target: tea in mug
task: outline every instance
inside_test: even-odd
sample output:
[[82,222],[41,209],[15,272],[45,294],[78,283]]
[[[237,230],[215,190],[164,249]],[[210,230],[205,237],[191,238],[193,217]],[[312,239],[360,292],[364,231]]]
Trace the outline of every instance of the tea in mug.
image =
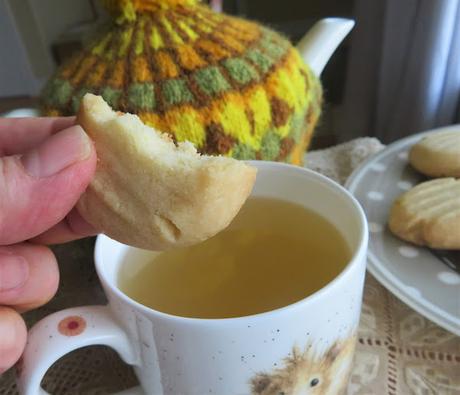
[[297,302],[318,290],[335,278],[344,268],[352,255],[344,238],[336,228],[320,215],[299,205],[281,200],[266,198],[250,198],[227,229],[206,241],[194,246],[163,252],[156,252],[134,249],[128,252],[119,274],[119,288],[129,297],[150,308],[177,316],[201,318],[225,318],[245,316],[265,312]]

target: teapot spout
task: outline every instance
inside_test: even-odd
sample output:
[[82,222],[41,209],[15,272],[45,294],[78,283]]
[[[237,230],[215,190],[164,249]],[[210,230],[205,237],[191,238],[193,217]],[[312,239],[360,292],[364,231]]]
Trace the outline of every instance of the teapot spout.
[[310,67],[315,74],[319,76],[333,53],[338,46],[351,30],[355,24],[354,20],[342,18],[326,18],[317,22],[305,35],[298,44],[297,47],[303,59]]

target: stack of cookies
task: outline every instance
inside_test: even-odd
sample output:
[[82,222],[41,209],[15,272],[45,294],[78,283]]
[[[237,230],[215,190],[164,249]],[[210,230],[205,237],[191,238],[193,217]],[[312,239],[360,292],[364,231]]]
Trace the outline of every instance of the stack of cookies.
[[439,249],[460,249],[460,130],[434,133],[424,138],[412,147],[409,157],[409,162],[416,170],[433,179],[419,184],[396,199],[391,209],[389,221],[389,228],[395,235],[404,240],[419,245]]

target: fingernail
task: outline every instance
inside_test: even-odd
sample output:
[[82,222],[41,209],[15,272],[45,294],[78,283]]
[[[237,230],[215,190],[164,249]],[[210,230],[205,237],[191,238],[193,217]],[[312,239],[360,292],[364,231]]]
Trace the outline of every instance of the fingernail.
[[29,267],[25,259],[21,256],[10,254],[0,253],[0,292],[3,292],[18,288],[24,284],[27,280],[29,275]]
[[71,165],[88,158],[91,152],[91,141],[84,131],[79,125],[75,125],[50,137],[37,148],[29,152],[22,157],[22,163],[27,173],[34,177],[47,177],[56,174]]

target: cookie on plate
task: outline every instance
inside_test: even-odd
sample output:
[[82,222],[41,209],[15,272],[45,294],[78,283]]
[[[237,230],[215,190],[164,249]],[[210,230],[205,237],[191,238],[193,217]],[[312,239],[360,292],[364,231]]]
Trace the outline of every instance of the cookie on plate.
[[441,178],[421,183],[398,197],[391,208],[389,220],[389,228],[395,235],[404,240],[419,245],[440,249],[460,249],[460,181],[453,178]]
[[414,145],[411,150],[409,156],[409,162],[415,169],[424,174],[431,177],[460,177],[460,129],[457,131],[449,131],[434,133],[424,138]]

